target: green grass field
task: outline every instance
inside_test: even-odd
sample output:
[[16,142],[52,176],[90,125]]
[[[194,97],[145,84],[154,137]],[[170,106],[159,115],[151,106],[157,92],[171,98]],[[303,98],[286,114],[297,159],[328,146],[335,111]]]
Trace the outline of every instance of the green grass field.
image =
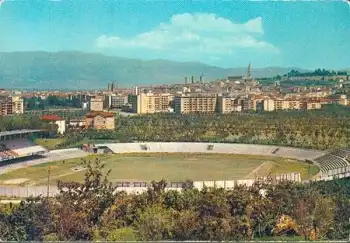
[[57,149],[57,146],[63,142],[65,140],[62,138],[49,138],[43,139],[39,138],[35,140],[35,143],[44,147],[51,150]]
[[[253,179],[256,175],[265,176],[269,174],[280,174],[290,172],[300,172],[303,179],[307,179],[314,175],[318,172],[318,168],[312,165],[311,167],[307,164],[296,160],[272,157],[240,155],[188,154],[127,154],[122,155],[111,155],[89,156],[85,159],[94,159],[98,158],[106,164],[105,170],[112,169],[110,176],[110,181],[147,181],[165,179],[169,181],[182,181],[187,179],[196,180],[220,180]],[[85,170],[81,166],[81,159],[71,159],[71,160],[52,162],[16,170],[0,176],[0,184],[15,185],[42,185],[47,184],[48,167],[51,167],[50,180],[50,184],[56,184],[58,180],[69,181],[83,181]]]

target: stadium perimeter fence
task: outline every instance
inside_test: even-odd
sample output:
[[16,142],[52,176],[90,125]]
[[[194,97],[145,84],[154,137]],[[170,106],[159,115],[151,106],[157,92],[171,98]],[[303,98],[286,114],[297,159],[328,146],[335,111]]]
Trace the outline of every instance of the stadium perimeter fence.
[[[236,186],[251,186],[255,183],[259,181],[268,181],[277,183],[282,181],[286,181],[301,182],[301,178],[300,173],[287,173],[285,174],[275,175],[267,177],[263,177],[255,179],[232,180],[212,181],[193,181],[193,187],[199,190],[201,190],[206,187],[211,188],[209,187],[223,188],[227,190],[232,190]],[[46,196],[53,197],[58,195],[59,193],[57,186],[48,185],[50,186],[28,186],[24,187],[12,186],[0,186],[0,196],[12,198],[23,198],[41,196]],[[130,182],[126,181],[116,183],[117,191],[124,191],[129,194],[136,193],[141,193],[146,191],[150,186],[150,182]],[[166,190],[176,190],[180,191],[184,186],[187,182],[168,182],[167,185]]]

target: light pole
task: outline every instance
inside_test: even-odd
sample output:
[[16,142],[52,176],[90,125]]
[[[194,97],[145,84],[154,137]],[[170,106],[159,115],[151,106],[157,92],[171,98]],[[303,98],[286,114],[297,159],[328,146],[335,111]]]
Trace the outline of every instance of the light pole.
[[[350,228],[349,231],[349,237],[348,241],[350,242]],[[349,219],[349,226],[350,224],[350,217]]]
[[50,191],[50,184],[49,186],[50,180],[51,166],[49,166],[48,170],[47,185],[47,198],[49,198],[50,194],[49,195]]

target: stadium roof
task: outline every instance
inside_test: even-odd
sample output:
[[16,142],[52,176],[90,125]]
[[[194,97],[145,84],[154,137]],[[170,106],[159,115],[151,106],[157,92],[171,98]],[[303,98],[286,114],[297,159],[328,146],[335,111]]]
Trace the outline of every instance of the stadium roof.
[[23,134],[30,133],[39,132],[43,130],[40,130],[36,129],[38,130],[28,129],[23,129],[21,130],[16,130],[8,131],[0,132],[0,137],[3,136],[14,135]]

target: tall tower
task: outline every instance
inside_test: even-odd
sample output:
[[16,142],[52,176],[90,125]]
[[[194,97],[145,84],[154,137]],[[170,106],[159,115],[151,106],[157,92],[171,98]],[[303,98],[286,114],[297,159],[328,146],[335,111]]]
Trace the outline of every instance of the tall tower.
[[193,84],[195,80],[195,77],[193,75],[191,78],[191,83]]
[[200,77],[200,83],[203,83],[203,74],[201,74]]
[[187,86],[188,82],[188,77],[185,77],[185,83]]
[[138,86],[136,86],[132,88],[132,94],[135,95],[139,95],[139,90]]
[[114,92],[114,80],[111,85],[111,91]]
[[250,79],[251,79],[251,63],[249,63],[247,71],[247,78]]

